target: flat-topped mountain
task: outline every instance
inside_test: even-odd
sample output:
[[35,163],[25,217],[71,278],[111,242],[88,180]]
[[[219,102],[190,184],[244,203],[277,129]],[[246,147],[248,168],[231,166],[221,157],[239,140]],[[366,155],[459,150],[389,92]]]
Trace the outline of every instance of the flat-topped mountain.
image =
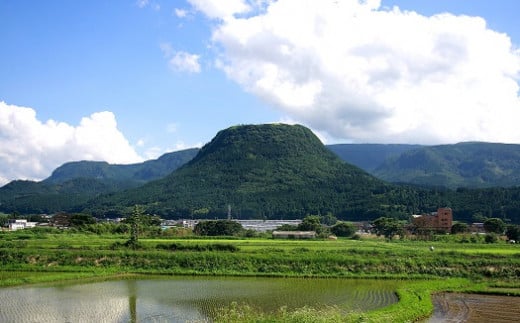
[[[405,219],[411,214],[436,210],[440,206],[449,206],[456,210],[456,218],[471,221],[474,214],[504,218],[518,224],[520,186],[508,188],[491,186],[514,186],[520,183],[519,168],[520,146],[488,143],[465,143],[453,145],[412,147],[408,145],[340,145],[339,149],[324,146],[310,130],[299,125],[270,124],[235,126],[221,131],[204,148],[166,154],[159,159],[131,165],[112,165],[102,162],[78,162],[68,163],[56,169],[50,177],[40,182],[14,181],[0,188],[0,211],[7,213],[17,212],[21,213],[88,212],[102,216],[119,216],[127,214],[135,204],[142,204],[150,212],[167,218],[192,217],[226,217],[229,209],[233,218],[301,218],[309,214],[325,214],[330,212],[341,219],[356,220],[371,220],[381,216],[391,216]],[[382,165],[371,171],[390,181],[415,184],[411,186],[393,185],[376,178],[356,166],[369,168],[382,161]],[[483,189],[467,189],[476,186],[490,187]],[[445,188],[464,187],[456,190]]]
[[99,212],[108,207],[129,206],[136,204],[143,204],[152,212],[166,216],[173,214],[180,216],[190,216],[196,214],[207,216],[225,216],[230,207],[234,217],[301,217],[307,214],[324,214],[328,212],[334,212],[339,214],[351,212],[354,205],[359,205],[361,213],[367,213],[361,207],[386,188],[386,184],[357,167],[344,162],[322,144],[320,140],[308,129],[299,125],[266,124],[236,126],[221,131],[189,162],[163,179],[151,182],[141,187],[109,196],[92,203],[91,207]]

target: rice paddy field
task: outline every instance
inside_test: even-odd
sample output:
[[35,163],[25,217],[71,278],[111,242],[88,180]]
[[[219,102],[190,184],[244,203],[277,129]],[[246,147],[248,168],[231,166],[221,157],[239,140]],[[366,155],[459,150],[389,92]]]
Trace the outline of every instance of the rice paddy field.
[[487,245],[482,242],[464,243],[452,238],[443,238],[438,241],[423,241],[403,240],[387,241],[372,237],[363,237],[357,240],[286,240],[233,238],[197,239],[184,238],[168,239],[140,239],[140,248],[133,250],[124,246],[128,236],[111,235],[103,236],[92,234],[0,232],[0,287],[59,281],[82,281],[153,275],[172,276],[236,276],[389,280],[397,281],[395,292],[399,300],[394,304],[361,313],[346,314],[333,307],[286,309],[265,313],[245,304],[232,302],[219,311],[214,321],[260,322],[271,321],[301,322],[303,316],[313,322],[362,321],[393,321],[397,322],[414,321],[429,317],[433,311],[432,294],[438,292],[466,292],[520,296],[520,245],[508,244],[504,241]]

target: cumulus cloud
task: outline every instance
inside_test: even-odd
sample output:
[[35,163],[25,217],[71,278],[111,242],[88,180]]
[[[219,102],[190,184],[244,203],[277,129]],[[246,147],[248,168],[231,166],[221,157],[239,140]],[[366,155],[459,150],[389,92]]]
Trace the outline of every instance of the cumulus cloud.
[[200,55],[195,54],[191,54],[183,51],[179,51],[174,54],[169,60],[168,64],[172,70],[186,72],[195,73],[199,73],[201,69],[199,62]]
[[68,161],[87,160],[102,160],[112,163],[130,163],[142,161],[142,159],[135,151],[117,128],[117,124],[114,114],[110,112],[99,112],[83,118],[77,126],[73,126],[66,123],[49,120],[45,122],[38,120],[34,109],[12,105],[0,101],[0,186],[13,179],[26,179],[39,180],[49,176],[53,169]]
[[[356,142],[411,142],[431,144],[473,140],[510,142],[520,142],[517,120],[520,120],[520,104],[518,79],[520,71],[520,54],[507,35],[489,29],[484,18],[441,14],[427,17],[411,11],[403,11],[398,8],[382,8],[379,0],[345,0],[339,1],[319,0],[293,1],[289,0],[261,1],[262,11],[252,2],[230,1],[236,5],[216,10],[221,1],[190,1],[192,5],[215,22],[211,40],[219,50],[216,65],[243,88],[276,106],[291,118],[336,138]],[[247,11],[248,15],[236,15]]]
[[199,64],[200,55],[194,54],[189,53],[184,51],[177,51],[168,43],[164,43],[160,45],[162,51],[164,55],[168,60],[168,65],[170,69],[177,72],[200,73],[201,69],[200,62]]
[[225,19],[232,18],[236,14],[244,13],[249,12],[251,8],[246,1],[240,0],[187,0],[196,10],[203,12],[207,16],[214,19]]

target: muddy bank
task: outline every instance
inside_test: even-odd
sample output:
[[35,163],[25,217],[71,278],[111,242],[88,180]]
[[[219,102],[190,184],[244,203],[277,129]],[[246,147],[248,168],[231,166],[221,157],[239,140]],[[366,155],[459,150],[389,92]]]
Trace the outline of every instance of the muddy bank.
[[432,296],[432,300],[434,305],[434,312],[431,318],[427,322],[431,323],[448,322],[486,322],[503,323],[518,322],[520,319],[520,297],[474,294],[452,293],[439,293]]

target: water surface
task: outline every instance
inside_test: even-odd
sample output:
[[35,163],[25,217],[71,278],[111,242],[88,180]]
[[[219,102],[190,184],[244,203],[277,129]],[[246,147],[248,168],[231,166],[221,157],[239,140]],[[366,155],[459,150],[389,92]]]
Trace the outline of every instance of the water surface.
[[309,306],[335,305],[344,311],[364,311],[379,308],[398,302],[394,291],[398,282],[392,281],[325,279],[248,278],[179,277],[168,279],[134,279],[76,284],[61,284],[46,286],[35,286],[0,289],[0,322],[166,322],[211,321],[217,309],[235,302],[248,304],[264,311],[274,311],[285,305],[288,309]]

